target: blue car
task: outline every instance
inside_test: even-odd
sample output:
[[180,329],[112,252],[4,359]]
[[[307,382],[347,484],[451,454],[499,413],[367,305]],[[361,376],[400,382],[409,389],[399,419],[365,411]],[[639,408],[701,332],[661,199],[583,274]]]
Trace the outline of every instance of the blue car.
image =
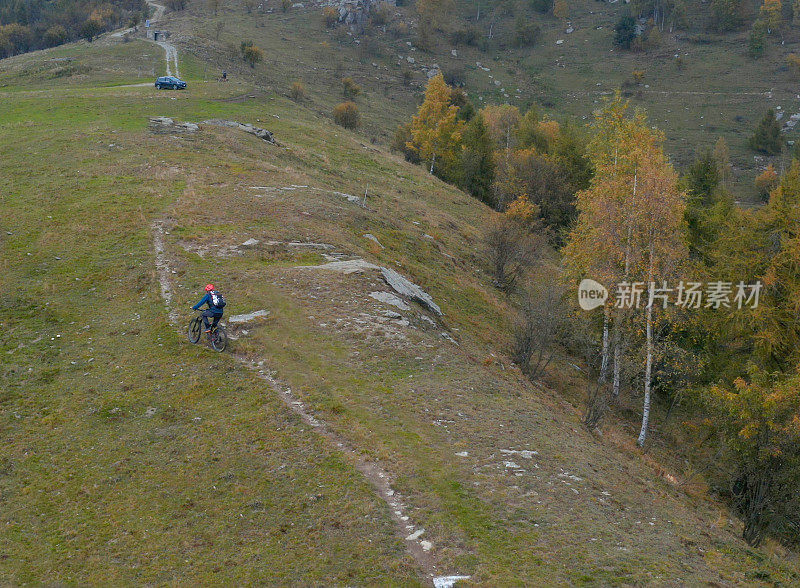
[[176,77],[172,76],[165,76],[157,78],[155,85],[155,89],[184,89],[188,86],[186,82]]

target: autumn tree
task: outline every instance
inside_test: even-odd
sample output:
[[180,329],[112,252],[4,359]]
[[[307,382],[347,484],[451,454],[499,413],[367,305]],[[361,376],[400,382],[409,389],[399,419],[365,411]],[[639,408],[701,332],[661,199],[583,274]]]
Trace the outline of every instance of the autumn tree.
[[520,111],[516,106],[507,105],[490,105],[485,107],[482,112],[487,128],[492,139],[495,143],[497,149],[509,150],[516,145],[516,138],[515,131],[519,124],[521,119]]
[[731,175],[730,151],[726,142],[723,137],[719,137],[714,147],[713,156],[717,164],[719,177],[721,183],[723,187],[727,188]]
[[767,201],[772,190],[777,186],[779,178],[777,173],[773,165],[769,164],[754,180],[754,185],[759,195],[763,201]]
[[553,15],[557,18],[564,20],[569,17],[569,9],[566,0],[555,0],[553,7]]
[[781,0],[764,0],[759,12],[760,17],[767,29],[767,34],[770,34],[779,28],[782,20],[782,5]]
[[[628,317],[638,315],[638,301],[644,301],[642,328],[645,334],[644,396],[642,426],[637,444],[645,444],[649,421],[652,391],[653,360],[655,351],[654,325],[658,317],[666,314],[662,299],[656,297],[665,282],[677,274],[687,255],[684,219],[686,195],[678,189],[677,176],[663,150],[663,136],[649,127],[641,112],[628,116],[628,107],[619,94],[596,114],[594,127],[595,135],[587,150],[595,171],[588,189],[578,193],[578,219],[564,249],[564,259],[568,275],[575,284],[585,276],[607,284],[617,284],[617,300],[614,311],[608,315],[614,324],[614,390],[618,391],[622,356],[622,323]],[[640,289],[637,296],[636,283]]]
[[723,445],[726,471],[731,473],[729,491],[734,503],[744,522],[743,537],[751,546],[759,546],[768,532],[778,536],[796,534],[800,519],[797,489],[800,485],[800,377],[794,375],[787,378],[768,374],[750,365],[748,377],[737,378],[732,387],[712,386],[706,397],[706,405],[713,418],[709,422],[720,434]]
[[464,123],[458,120],[458,108],[450,103],[451,90],[444,81],[442,73],[432,77],[427,86],[424,100],[417,113],[412,119],[410,130],[413,141],[408,142],[407,147],[418,151],[421,160],[428,162],[429,171],[432,175],[437,169],[437,160],[439,166],[452,166],[457,155],[463,131]]

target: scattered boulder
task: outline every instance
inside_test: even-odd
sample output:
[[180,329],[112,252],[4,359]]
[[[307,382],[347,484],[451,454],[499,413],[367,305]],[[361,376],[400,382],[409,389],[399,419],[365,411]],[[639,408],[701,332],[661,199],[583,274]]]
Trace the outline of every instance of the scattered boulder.
[[439,306],[433,301],[432,297],[423,290],[417,285],[411,282],[393,269],[382,267],[381,271],[385,281],[399,294],[413,300],[418,302],[439,316],[443,314]]
[[197,132],[199,129],[198,125],[189,122],[177,123],[171,118],[163,116],[151,117],[149,123],[149,127],[151,131],[158,134],[165,133],[190,133]]

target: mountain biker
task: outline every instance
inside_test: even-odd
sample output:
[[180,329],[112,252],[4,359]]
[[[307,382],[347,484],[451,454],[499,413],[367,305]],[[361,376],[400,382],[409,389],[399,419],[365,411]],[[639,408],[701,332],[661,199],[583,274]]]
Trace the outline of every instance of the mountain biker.
[[[193,306],[193,310],[199,310],[203,304],[207,304],[208,308],[202,311],[202,315],[203,323],[205,328],[205,332],[210,340],[212,330],[216,327],[223,315],[224,311],[224,307],[226,303],[223,296],[215,288],[213,284],[208,284],[205,288],[205,295],[197,304]],[[213,319],[212,325],[209,324],[209,318]]]

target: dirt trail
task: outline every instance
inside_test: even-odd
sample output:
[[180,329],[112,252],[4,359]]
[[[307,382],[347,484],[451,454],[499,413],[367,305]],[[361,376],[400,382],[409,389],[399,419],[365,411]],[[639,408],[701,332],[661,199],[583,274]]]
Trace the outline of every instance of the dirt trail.
[[[391,487],[391,477],[378,463],[369,460],[346,440],[330,429],[325,422],[314,416],[301,400],[289,388],[278,381],[273,373],[262,360],[257,362],[247,357],[234,354],[238,361],[258,374],[273,392],[277,394],[285,405],[343,454],[345,460],[364,476],[375,492],[388,506],[398,535],[428,580],[437,588],[449,588],[461,579],[470,577],[444,574],[437,569],[433,553],[434,545],[425,535],[425,529],[412,522],[401,495]],[[152,224],[156,268],[162,297],[167,308],[170,323],[178,327],[178,314],[173,304],[172,272],[164,243],[165,230],[163,220],[158,220]]]
[[[166,75],[180,77],[179,71],[177,50],[173,45],[165,41],[156,41],[148,38],[146,39],[159,45],[165,50],[166,64]],[[166,7],[151,0],[146,0],[147,4],[155,10],[150,19],[151,26],[159,21],[163,18]],[[115,32],[109,35],[109,38],[120,38],[125,35],[133,32],[134,28],[127,28]]]
[[178,316],[177,311],[174,307],[173,302],[169,262],[165,252],[164,241],[164,237],[165,231],[163,221],[155,221],[152,226],[156,268],[162,297],[167,308],[170,323],[177,326],[178,322]]

